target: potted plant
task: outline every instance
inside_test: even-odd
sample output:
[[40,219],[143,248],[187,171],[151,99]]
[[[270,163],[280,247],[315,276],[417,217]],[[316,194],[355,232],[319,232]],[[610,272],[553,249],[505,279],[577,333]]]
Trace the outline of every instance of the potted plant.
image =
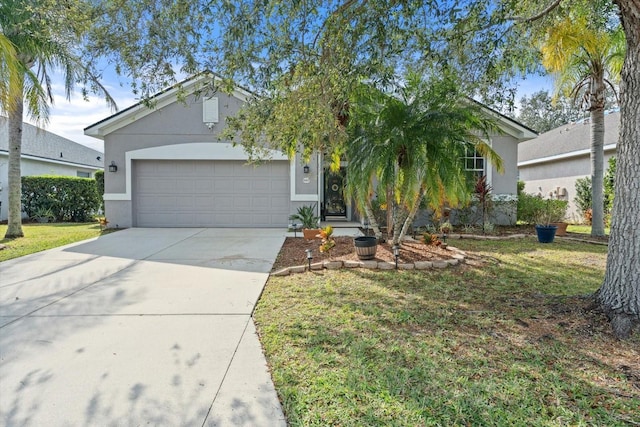
[[357,257],[361,260],[370,260],[374,259],[376,254],[378,241],[375,236],[360,236],[354,238],[354,246],[356,250]]
[[539,243],[550,243],[554,240],[558,227],[556,223],[563,221],[566,214],[567,202],[558,200],[545,200],[538,209],[536,215],[536,231]]
[[316,205],[303,205],[297,209],[297,213],[290,215],[289,220],[300,221],[301,225],[302,225],[304,238],[309,240],[313,239],[317,237],[320,231],[318,225],[320,218],[316,214]]
[[554,199],[549,201],[551,205],[549,209],[550,213],[551,224],[557,226],[556,236],[565,236],[568,224],[569,223],[565,222],[568,203],[567,201],[559,200]]
[[47,223],[51,220],[55,219],[55,217],[51,209],[40,206],[34,210],[33,215],[30,217],[39,223]]

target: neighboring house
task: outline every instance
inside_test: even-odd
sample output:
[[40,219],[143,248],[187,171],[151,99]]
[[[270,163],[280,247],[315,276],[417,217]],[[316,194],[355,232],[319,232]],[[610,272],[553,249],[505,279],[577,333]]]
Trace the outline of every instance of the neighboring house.
[[[23,123],[21,159],[21,176],[48,175],[55,175],[72,176],[92,178],[95,172],[103,168],[104,161],[102,153],[27,123]],[[7,220],[8,198],[8,119],[0,115],[0,220]]]
[[[227,117],[235,115],[252,93],[238,87],[230,94],[203,95],[203,86],[208,78],[200,74],[154,96],[152,109],[140,103],[85,128],[85,134],[105,140],[105,212],[112,227],[287,227],[289,215],[302,205],[314,205],[326,220],[359,220],[353,207],[343,197],[344,167],[339,173],[329,173],[322,156],[318,155],[305,164],[298,155],[293,160],[278,152],[272,152],[270,160],[254,165],[245,164],[248,157],[242,148],[218,138]],[[505,134],[492,138],[491,145],[504,159],[506,172],[501,176],[481,158],[469,158],[469,165],[490,177],[495,193],[516,195],[517,173],[516,163],[518,142],[535,137],[536,133],[514,121],[487,109],[487,113],[494,115]]]
[[[525,182],[525,192],[569,201],[568,215],[570,219],[581,220],[581,214],[577,211],[574,201],[576,194],[575,184],[577,179],[586,177],[591,175],[590,151],[591,141],[591,127],[588,119],[575,123],[567,124],[540,135],[538,138],[520,144],[518,156],[519,179]],[[608,165],[608,159],[615,155],[619,132],[620,112],[605,113],[604,160],[605,172]]]

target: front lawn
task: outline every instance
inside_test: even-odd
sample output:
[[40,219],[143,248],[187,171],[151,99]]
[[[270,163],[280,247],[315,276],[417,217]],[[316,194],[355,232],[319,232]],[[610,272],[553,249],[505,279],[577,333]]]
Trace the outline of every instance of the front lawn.
[[528,425],[532,426],[597,425],[637,425],[640,421],[640,336],[622,343],[612,337],[605,319],[590,309],[587,295],[597,289],[603,277],[607,247],[563,241],[543,246],[529,238],[516,241],[481,241],[461,240],[450,243],[469,252],[468,264],[439,271],[372,271],[361,269],[317,272],[270,278],[254,316],[288,421],[293,426],[325,426]]
[[7,224],[0,225],[0,244],[7,246],[0,253],[0,262],[37,252],[95,237],[101,235],[101,229],[98,223],[94,222],[92,223],[55,223],[39,224],[35,223],[23,224],[24,237],[15,239],[3,239],[7,229]]

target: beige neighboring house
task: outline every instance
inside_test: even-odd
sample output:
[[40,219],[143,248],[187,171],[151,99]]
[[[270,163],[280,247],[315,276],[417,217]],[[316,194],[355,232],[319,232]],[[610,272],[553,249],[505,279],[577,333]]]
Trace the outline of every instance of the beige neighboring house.
[[[569,201],[569,208],[568,213],[569,219],[580,219],[574,200],[576,193],[575,184],[577,179],[586,177],[591,175],[590,151],[591,139],[589,119],[575,123],[567,124],[545,133],[534,139],[520,143],[518,153],[518,161],[519,179],[525,182],[525,192],[550,197],[555,197]],[[609,158],[615,156],[619,133],[620,115],[618,111],[605,113],[604,162],[605,173]]]
[[[104,162],[102,153],[80,144],[27,123],[23,123],[23,129],[21,159],[21,176],[48,175],[72,176],[92,178],[97,170],[103,169]],[[0,115],[0,221],[7,220],[8,198],[8,119]]]

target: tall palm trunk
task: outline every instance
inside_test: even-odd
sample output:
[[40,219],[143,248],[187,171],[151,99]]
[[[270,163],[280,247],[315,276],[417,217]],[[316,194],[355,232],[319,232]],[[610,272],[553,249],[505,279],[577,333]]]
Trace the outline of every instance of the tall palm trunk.
[[424,187],[421,187],[419,192],[414,203],[411,208],[399,234],[398,240],[402,241],[407,234],[415,218],[420,207],[420,205],[424,196]]
[[[24,236],[22,228],[21,217],[21,150],[22,136],[23,114],[23,100],[21,95],[16,101],[15,105],[8,113],[9,138],[8,175],[8,227],[4,238],[15,238]],[[18,88],[10,88],[10,93],[17,93],[22,94],[23,81],[24,77],[21,75],[17,82]]]
[[591,168],[592,196],[592,236],[604,236],[604,197],[603,193],[604,177],[604,132],[605,128],[604,123],[604,96],[605,88],[604,83],[600,77],[592,80],[593,89],[591,93],[590,107],[591,133],[591,150],[590,154]]
[[375,217],[375,215],[371,206],[371,201],[369,197],[364,197],[361,201],[361,205],[368,219],[370,227],[373,229],[375,237],[379,240],[382,238],[382,233]]

